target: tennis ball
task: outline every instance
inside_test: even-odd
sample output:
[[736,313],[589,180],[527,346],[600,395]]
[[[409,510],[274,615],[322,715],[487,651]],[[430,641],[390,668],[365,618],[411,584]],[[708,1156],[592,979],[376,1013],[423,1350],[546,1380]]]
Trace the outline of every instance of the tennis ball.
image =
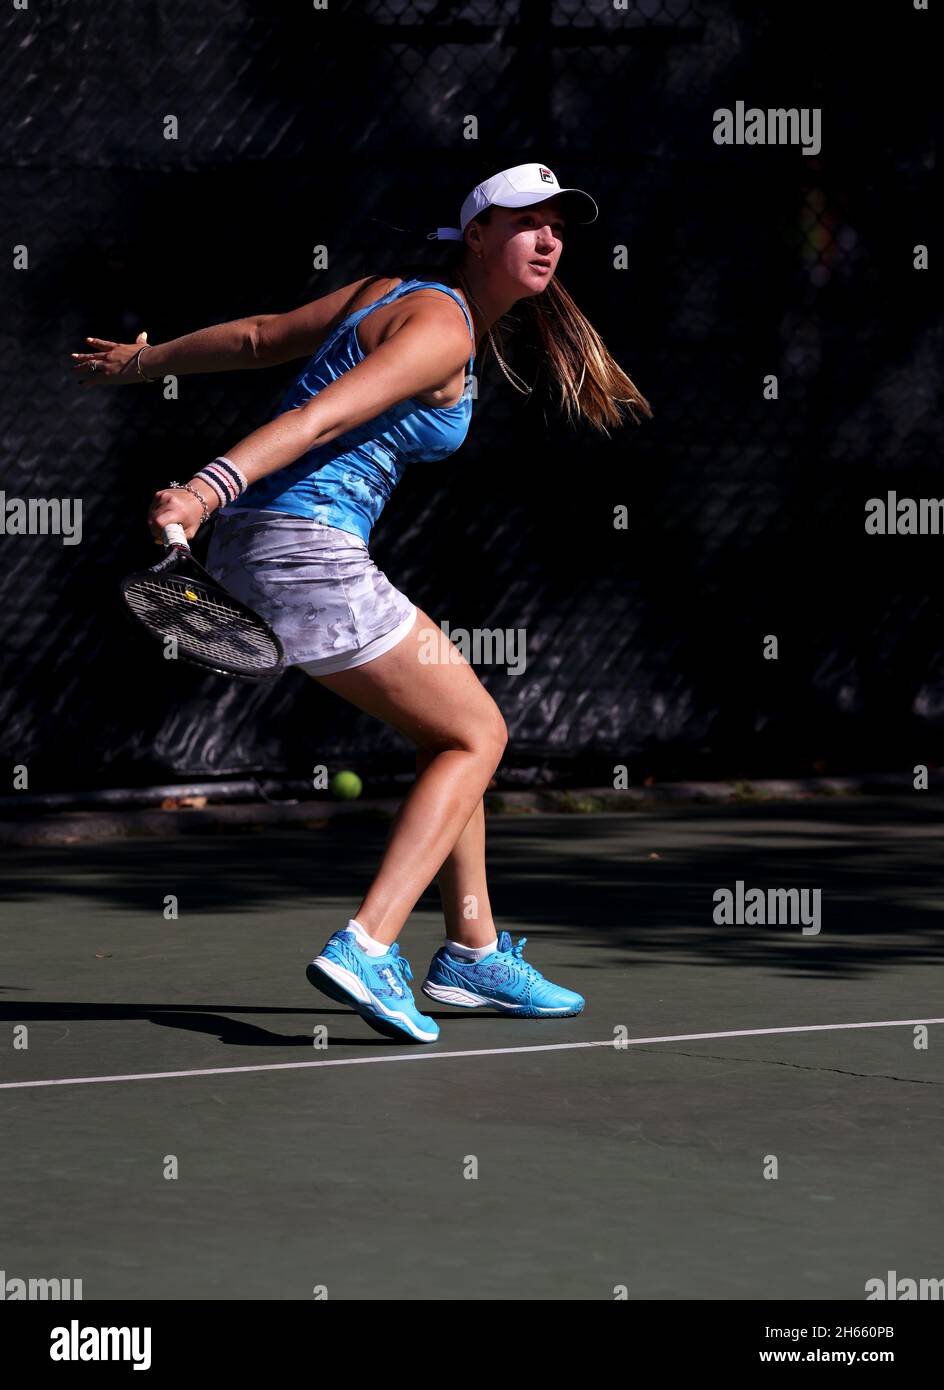
[[360,796],[363,788],[361,778],[352,771],[345,770],[337,773],[330,779],[329,788],[332,795],[342,800],[354,799]]

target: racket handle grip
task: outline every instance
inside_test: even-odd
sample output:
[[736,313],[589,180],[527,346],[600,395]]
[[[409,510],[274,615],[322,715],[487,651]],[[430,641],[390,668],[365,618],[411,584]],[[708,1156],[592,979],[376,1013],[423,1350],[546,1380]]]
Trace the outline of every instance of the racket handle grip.
[[166,547],[177,545],[189,549],[184,529],[182,525],[178,523],[172,523],[163,528],[163,540]]

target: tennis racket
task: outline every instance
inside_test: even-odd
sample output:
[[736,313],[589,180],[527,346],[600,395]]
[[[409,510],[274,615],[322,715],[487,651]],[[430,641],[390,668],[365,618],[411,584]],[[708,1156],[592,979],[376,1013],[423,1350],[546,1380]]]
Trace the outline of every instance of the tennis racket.
[[121,580],[121,595],[129,610],[153,637],[165,643],[173,638],[177,658],[220,674],[249,681],[275,680],[285,669],[285,655],[280,641],[268,623],[221,587],[192,556],[182,525],[174,522],[162,530],[167,553],[157,565]]

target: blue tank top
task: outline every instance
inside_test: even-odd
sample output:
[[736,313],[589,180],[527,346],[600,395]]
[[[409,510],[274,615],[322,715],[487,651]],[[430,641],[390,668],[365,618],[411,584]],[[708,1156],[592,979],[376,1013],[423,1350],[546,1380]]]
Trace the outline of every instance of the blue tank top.
[[340,322],[299,374],[271,418],[304,404],[330,383],[365,359],[356,332],[357,323],[373,310],[419,288],[434,287],[451,296],[462,307],[473,342],[461,400],[451,407],[430,407],[411,397],[328,443],[313,448],[287,466],[251,484],[228,508],[266,509],[310,519],[352,533],[365,541],[408,463],[442,461],[457,450],[466,438],[472,414],[472,367],[475,343],[474,330],[463,302],[452,288],[435,281],[416,278],[404,281],[393,290]]

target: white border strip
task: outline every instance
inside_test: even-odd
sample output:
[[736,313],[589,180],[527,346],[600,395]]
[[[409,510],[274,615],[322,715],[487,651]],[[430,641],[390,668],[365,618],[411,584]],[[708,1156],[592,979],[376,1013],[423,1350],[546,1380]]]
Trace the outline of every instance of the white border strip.
[[170,1079],[272,1071],[482,1056],[489,1056],[603,1047],[621,1051],[630,1047],[650,1044],[825,1031],[941,1024],[944,1018],[917,1019],[814,1025],[723,1031],[629,1039],[618,1044],[616,1039],[489,1049],[472,1049],[444,1052],[428,1050],[429,1045],[408,1053],[385,1056],[361,1057],[190,1070],[53,1079],[0,1083],[0,1090],[163,1079]]

